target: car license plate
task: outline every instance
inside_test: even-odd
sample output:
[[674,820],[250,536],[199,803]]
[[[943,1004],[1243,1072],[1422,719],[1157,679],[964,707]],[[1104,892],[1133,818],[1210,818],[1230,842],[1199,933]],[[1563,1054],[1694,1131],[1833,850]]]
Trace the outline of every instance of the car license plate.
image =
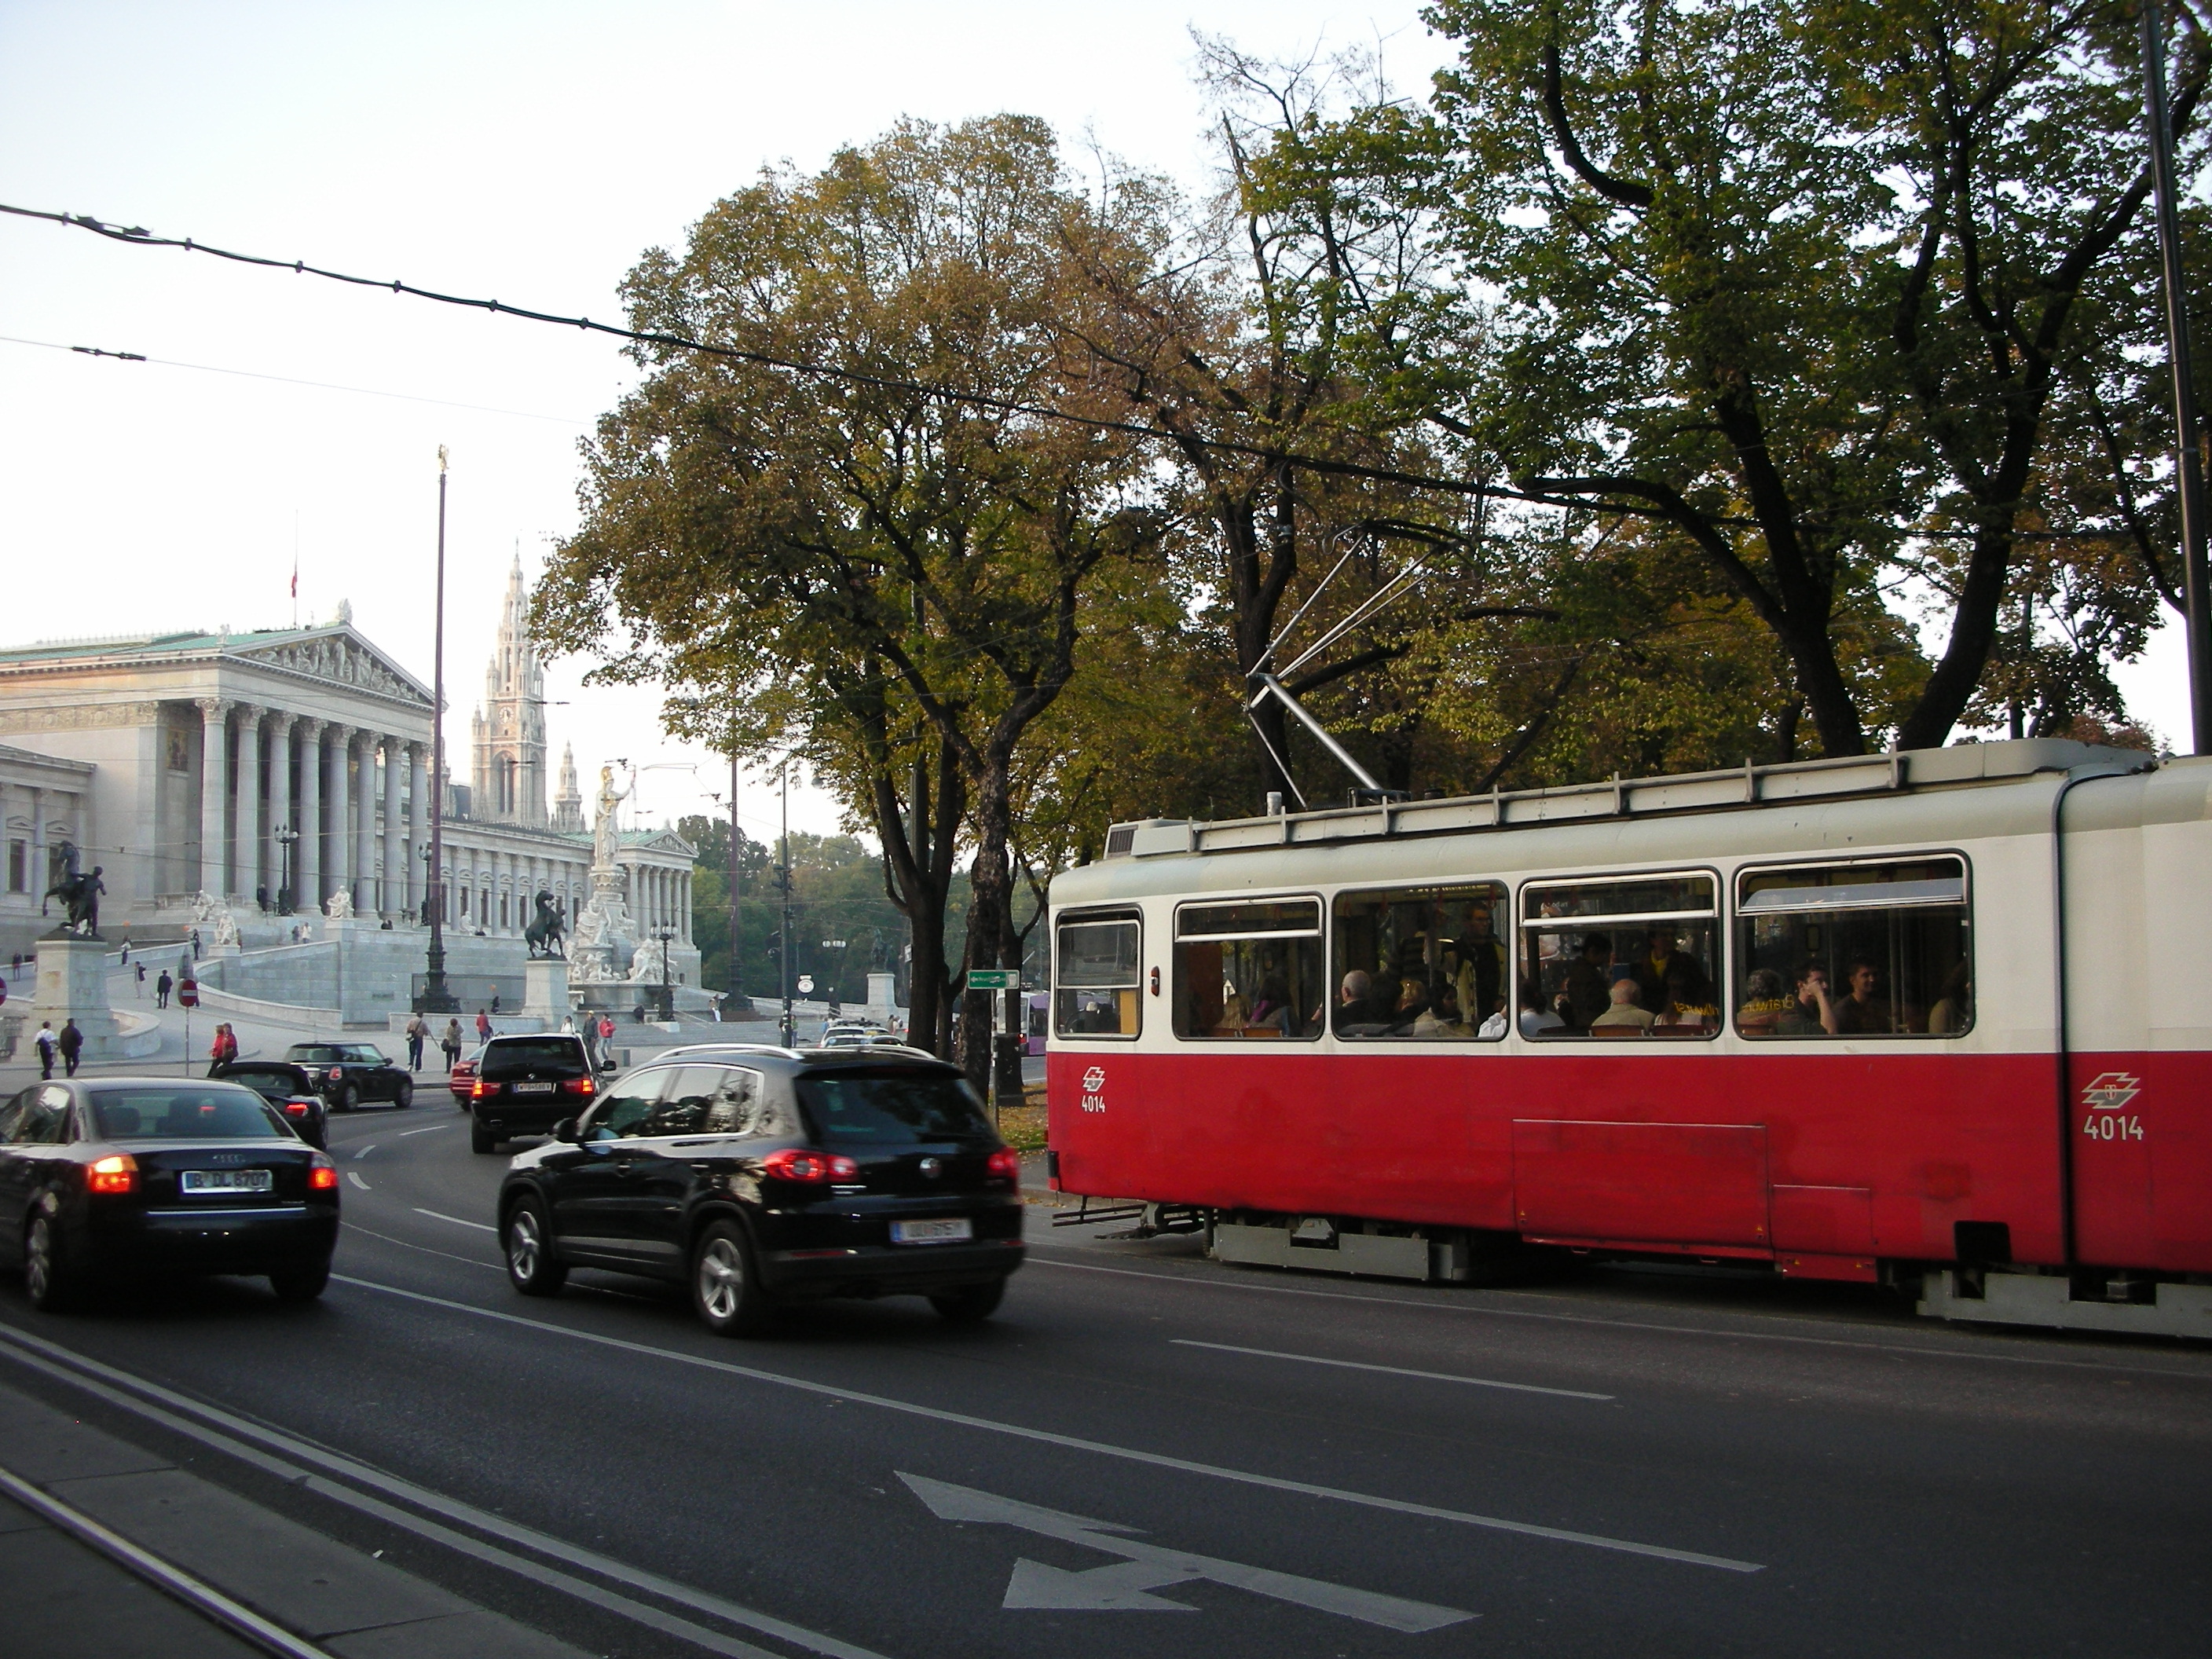
[[891,1237],[894,1243],[924,1243],[967,1242],[972,1240],[972,1225],[969,1219],[963,1218],[894,1222],[891,1226]]
[[182,1172],[181,1188],[185,1193],[259,1193],[272,1190],[273,1173],[266,1169],[232,1170],[186,1170]]
[[514,1092],[520,1094],[529,1093],[553,1093],[556,1085],[551,1082],[520,1082],[512,1085]]

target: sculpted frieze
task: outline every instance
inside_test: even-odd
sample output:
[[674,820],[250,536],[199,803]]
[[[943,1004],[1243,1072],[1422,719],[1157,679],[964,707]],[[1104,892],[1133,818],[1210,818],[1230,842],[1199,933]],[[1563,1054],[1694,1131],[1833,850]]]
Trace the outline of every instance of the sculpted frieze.
[[160,717],[160,704],[153,702],[133,702],[108,704],[78,704],[50,708],[0,707],[0,733],[113,728],[155,724]]
[[428,701],[414,686],[359,643],[342,635],[327,636],[234,654],[243,661],[266,665],[307,677],[428,706]]

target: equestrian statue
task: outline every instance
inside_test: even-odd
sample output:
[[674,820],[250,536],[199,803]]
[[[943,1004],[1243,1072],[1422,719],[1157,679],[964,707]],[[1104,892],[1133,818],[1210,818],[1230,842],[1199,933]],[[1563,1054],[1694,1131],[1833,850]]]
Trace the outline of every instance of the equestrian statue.
[[539,891],[535,897],[536,915],[525,930],[524,936],[532,958],[558,958],[565,956],[566,926],[562,907],[550,891]]
[[64,873],[44,894],[41,907],[42,916],[46,914],[46,900],[60,897],[68,914],[65,931],[98,939],[99,897],[105,890],[102,877],[104,866],[95,866],[88,874],[79,873],[80,854],[73,842],[64,841],[56,853]]

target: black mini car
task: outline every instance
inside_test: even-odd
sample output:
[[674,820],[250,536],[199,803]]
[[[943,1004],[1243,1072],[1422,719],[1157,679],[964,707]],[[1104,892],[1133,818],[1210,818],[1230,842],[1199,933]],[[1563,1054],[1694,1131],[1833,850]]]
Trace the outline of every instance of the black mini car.
[[956,1322],[988,1318],[1024,1255],[1018,1155],[1001,1142],[958,1069],[917,1052],[783,1049],[715,1045],[675,1051],[611,1083],[581,1117],[556,1127],[554,1140],[515,1157],[501,1191],[497,1224],[511,1281],[524,1295],[556,1294],[571,1267],[605,1268],[688,1284],[697,1314],[717,1333],[747,1335],[763,1328],[779,1304],[811,1298],[918,1293]]
[[263,1096],[237,1082],[141,1078],[82,1079],[33,1084],[0,1105],[0,1250],[21,1261],[32,1303],[44,1310],[60,1310],[94,1286],[180,1273],[266,1275],[280,1299],[304,1302],[320,1295],[326,1283],[339,1223],[338,1172],[328,1155],[305,1144]]
[[252,1088],[279,1110],[303,1139],[314,1147],[327,1149],[327,1109],[314,1082],[303,1066],[283,1061],[245,1060],[230,1062],[215,1068],[214,1076]]
[[321,1042],[293,1044],[286,1050],[285,1061],[305,1068],[314,1079],[319,1091],[334,1111],[351,1111],[366,1101],[389,1101],[402,1109],[412,1106],[414,1085],[407,1071],[391,1061],[375,1044],[364,1042]]
[[493,1152],[500,1142],[520,1135],[548,1133],[559,1121],[577,1115],[596,1094],[598,1086],[581,1039],[569,1033],[495,1036],[478,1050],[466,1102],[471,1118],[471,1146],[478,1153]]

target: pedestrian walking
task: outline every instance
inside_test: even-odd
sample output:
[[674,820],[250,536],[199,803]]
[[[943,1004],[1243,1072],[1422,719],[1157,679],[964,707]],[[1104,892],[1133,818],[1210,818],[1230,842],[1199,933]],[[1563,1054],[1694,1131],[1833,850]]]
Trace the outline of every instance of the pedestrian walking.
[[495,991],[491,1000],[491,1012],[495,1014],[501,1011],[501,1005],[500,994]]
[[166,968],[160,975],[155,981],[157,1009],[167,1009],[175,983]]
[[599,1065],[602,1070],[611,1069],[613,1063],[613,1054],[611,1044],[615,1033],[615,1024],[611,1015],[603,1013],[598,1024],[600,1057]]
[[50,1021],[44,1021],[34,1042],[40,1056],[42,1080],[52,1079],[57,1052],[57,1039],[52,1029]]
[[425,1025],[419,1014],[411,1017],[405,1031],[410,1073],[420,1071],[426,1034]]
[[131,944],[126,933],[122,941],[119,961],[119,965],[129,966],[131,958]]
[[71,1018],[66,1020],[57,1039],[57,1044],[64,1065],[66,1076],[75,1077],[83,1042],[83,1034]]
[[445,1057],[447,1073],[450,1075],[459,1056],[462,1045],[462,1031],[458,1018],[450,1018],[441,1045]]
[[190,934],[190,942],[192,957],[195,962],[201,958],[202,952],[202,939],[198,929],[193,928]]
[[226,1022],[218,1024],[210,1048],[210,1077],[215,1076],[222,1066],[236,1059],[240,1051],[238,1042],[230,1024]]
[[475,1018],[475,1026],[480,1043],[488,1042],[492,1035],[493,1029],[486,1011],[480,1007]]
[[135,980],[134,996],[143,996],[146,978],[145,965],[143,960],[135,965]]

